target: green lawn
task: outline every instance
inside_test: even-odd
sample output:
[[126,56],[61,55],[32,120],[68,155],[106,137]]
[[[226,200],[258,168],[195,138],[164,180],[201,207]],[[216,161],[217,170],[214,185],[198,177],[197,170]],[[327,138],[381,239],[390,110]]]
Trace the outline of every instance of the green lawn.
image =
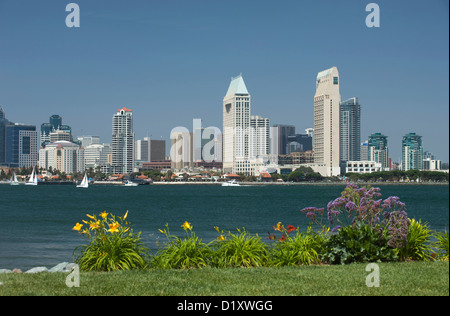
[[238,268],[218,269],[210,268],[190,270],[150,270],[104,273],[93,272],[80,274],[80,287],[67,288],[65,281],[68,273],[8,274],[0,274],[0,295],[101,295],[196,296],[251,296],[351,295],[449,295],[449,262],[405,262],[403,263],[380,263],[380,287],[366,287],[366,278],[370,272],[365,271],[366,264],[355,264],[339,266],[311,266],[268,268]]

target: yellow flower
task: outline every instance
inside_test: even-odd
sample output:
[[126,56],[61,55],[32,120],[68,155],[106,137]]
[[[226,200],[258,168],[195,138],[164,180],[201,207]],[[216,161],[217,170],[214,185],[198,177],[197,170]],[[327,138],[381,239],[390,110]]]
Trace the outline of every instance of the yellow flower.
[[98,220],[95,222],[91,222],[90,225],[90,229],[96,229],[100,228],[100,221]]
[[226,239],[222,234],[217,238],[219,241],[222,241]]
[[119,225],[120,224],[116,222],[112,224],[109,224],[110,229],[107,231],[113,233],[118,231]]
[[100,216],[104,219],[106,219],[106,218],[108,215],[109,214],[105,211],[104,210],[101,214],[100,212]]
[[86,214],[86,216],[90,218],[95,220],[95,217],[89,214]]
[[193,228],[191,224],[186,221],[185,222],[183,225],[180,226],[186,231],[187,229],[192,230],[192,228]]
[[84,224],[77,223],[76,224],[72,229],[73,230],[80,231],[83,225]]
[[127,210],[123,218],[124,219],[126,219],[128,214],[128,210]]
[[281,222],[278,222],[276,226],[277,227],[273,226],[274,230],[278,231],[282,231],[283,227],[281,224]]

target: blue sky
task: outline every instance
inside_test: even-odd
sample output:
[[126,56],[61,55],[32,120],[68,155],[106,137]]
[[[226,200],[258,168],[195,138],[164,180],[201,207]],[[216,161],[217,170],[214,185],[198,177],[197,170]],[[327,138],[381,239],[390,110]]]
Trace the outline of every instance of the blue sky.
[[252,114],[270,118],[272,124],[294,124],[299,132],[313,125],[313,100],[317,72],[334,66],[338,66],[342,100],[357,96],[362,106],[362,141],[372,133],[380,132],[388,136],[390,155],[394,161],[400,161],[402,136],[410,131],[422,135],[424,147],[445,162],[449,162],[449,2],[445,0],[417,1],[376,1],[381,11],[380,28],[369,28],[365,25],[367,1],[345,0],[338,1],[286,0],[275,1],[255,0],[183,0],[155,1],[77,0],[81,13],[81,28],[67,28],[65,6],[72,1],[54,0],[0,0],[0,104],[9,120],[40,126],[52,114],[62,115],[64,124],[71,125],[75,135],[99,135],[102,142],[111,142],[111,117],[119,107],[133,108],[136,139],[151,135],[153,139],[168,139],[172,127],[183,126],[192,129],[192,118],[203,118],[203,125],[222,127],[222,101],[232,76],[242,73],[248,89],[252,96]]

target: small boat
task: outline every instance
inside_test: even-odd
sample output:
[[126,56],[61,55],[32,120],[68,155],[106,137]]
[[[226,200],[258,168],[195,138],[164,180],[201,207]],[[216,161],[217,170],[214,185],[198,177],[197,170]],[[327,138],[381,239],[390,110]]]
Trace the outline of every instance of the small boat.
[[77,188],[88,188],[89,185],[88,180],[86,172],[82,181],[78,186],[77,184]]
[[28,181],[28,182],[25,183],[25,185],[36,185],[38,184],[36,172],[35,174],[35,169],[33,166],[33,170],[31,175]]
[[240,186],[240,185],[236,180],[232,180],[230,181],[229,181],[222,183],[222,186]]
[[15,171],[13,175],[14,176],[12,176],[10,181],[10,185],[19,185],[19,184]]
[[138,183],[137,183],[127,180],[124,185],[125,186],[131,186],[135,187],[133,186],[138,186]]

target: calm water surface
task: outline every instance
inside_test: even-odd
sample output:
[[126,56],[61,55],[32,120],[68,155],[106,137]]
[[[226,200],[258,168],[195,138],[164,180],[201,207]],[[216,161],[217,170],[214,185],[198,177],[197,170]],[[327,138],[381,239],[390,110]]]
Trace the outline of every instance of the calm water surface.
[[[129,210],[128,220],[132,223],[135,231],[141,231],[144,241],[151,249],[156,250],[158,241],[164,242],[165,237],[157,231],[168,222],[171,233],[184,235],[181,225],[186,220],[192,224],[197,235],[205,241],[210,241],[218,236],[213,227],[218,226],[226,231],[244,227],[253,234],[257,233],[265,237],[278,221],[305,229],[308,223],[305,216],[298,211],[307,206],[326,207],[327,203],[339,196],[345,185],[313,185],[226,187],[207,185],[155,185],[134,187],[112,186],[91,186],[87,189],[78,189],[73,186],[18,186],[0,185],[0,268],[20,268],[24,270],[37,266],[45,266],[49,268],[63,261],[72,261],[73,249],[84,242],[82,236],[71,230],[75,223],[87,218],[86,214],[99,213],[104,210],[120,216]],[[381,185],[382,199],[392,195],[399,196],[406,204],[409,217],[428,222],[433,230],[448,230],[449,222],[449,186],[411,185]]]

